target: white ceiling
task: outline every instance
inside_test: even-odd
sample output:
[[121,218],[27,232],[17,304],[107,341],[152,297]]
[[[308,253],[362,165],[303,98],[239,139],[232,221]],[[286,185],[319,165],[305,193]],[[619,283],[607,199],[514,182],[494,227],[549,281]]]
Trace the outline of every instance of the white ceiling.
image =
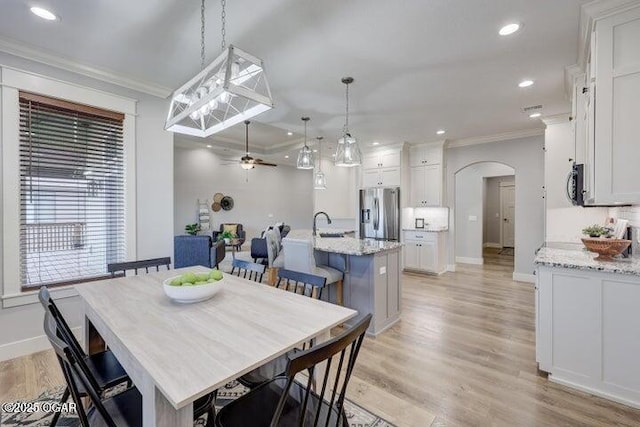
[[[563,93],[563,67],[576,63],[580,0],[260,0],[227,0],[227,40],[264,60],[276,107],[258,118],[249,143],[265,153],[291,151],[300,140],[302,114],[310,116],[309,137],[323,134],[329,142],[336,140],[344,121],[344,88],[340,77],[350,75],[356,79],[351,89],[351,131],[362,143],[417,143],[443,139],[434,133],[440,128],[447,129],[446,139],[457,139],[544,127],[540,121],[529,119],[520,108],[543,103],[545,116],[570,111]],[[86,64],[167,88],[167,94],[199,71],[200,2],[196,0],[103,0],[81,1],[45,0],[1,0],[0,37]],[[220,1],[207,0],[207,52],[209,61],[220,52]],[[218,144],[245,144],[242,124],[218,137]],[[49,8],[61,17],[60,21],[46,22],[28,12],[34,3]],[[513,36],[501,37],[496,33],[503,24],[513,21],[523,22],[524,28]],[[536,81],[533,87],[521,90],[516,84],[525,77]],[[294,130],[298,134],[287,137],[286,130]]]

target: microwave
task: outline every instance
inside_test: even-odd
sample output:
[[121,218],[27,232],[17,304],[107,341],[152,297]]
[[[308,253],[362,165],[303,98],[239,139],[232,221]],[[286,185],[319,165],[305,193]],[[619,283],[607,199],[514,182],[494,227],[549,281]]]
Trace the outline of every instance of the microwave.
[[578,164],[574,162],[567,178],[566,188],[568,200],[575,206],[585,206],[584,197],[584,164]]

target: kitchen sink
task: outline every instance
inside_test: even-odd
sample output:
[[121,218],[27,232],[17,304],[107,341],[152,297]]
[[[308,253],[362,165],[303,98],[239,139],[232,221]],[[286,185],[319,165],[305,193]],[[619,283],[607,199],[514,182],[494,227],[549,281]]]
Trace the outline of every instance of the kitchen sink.
[[319,233],[319,236],[325,238],[340,238],[344,237],[344,233],[328,233],[324,232],[326,233]]

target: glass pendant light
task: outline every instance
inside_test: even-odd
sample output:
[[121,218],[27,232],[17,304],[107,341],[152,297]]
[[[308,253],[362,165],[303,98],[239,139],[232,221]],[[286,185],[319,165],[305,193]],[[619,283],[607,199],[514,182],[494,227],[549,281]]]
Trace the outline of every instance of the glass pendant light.
[[300,151],[298,155],[297,164],[297,169],[314,169],[315,166],[313,153],[311,149],[307,146],[307,124],[310,119],[307,117],[302,117],[301,119],[304,123],[304,146]]
[[345,123],[343,131],[343,135],[338,141],[334,161],[336,166],[345,167],[352,167],[360,165],[362,155],[356,140],[351,135],[348,128],[349,108],[349,84],[353,83],[354,79],[351,77],[344,77],[341,81],[346,85],[346,106]]
[[321,142],[323,138],[322,136],[317,136],[318,146],[318,170],[315,174],[314,179],[314,189],[322,190],[326,189],[326,179],[325,175],[322,171],[322,157]]
[[226,0],[222,0],[222,52],[215,60],[205,67],[205,0],[201,2],[201,71],[173,93],[165,126],[165,130],[201,137],[207,137],[273,108],[272,98],[262,61],[254,56],[231,45],[227,47],[225,39]]

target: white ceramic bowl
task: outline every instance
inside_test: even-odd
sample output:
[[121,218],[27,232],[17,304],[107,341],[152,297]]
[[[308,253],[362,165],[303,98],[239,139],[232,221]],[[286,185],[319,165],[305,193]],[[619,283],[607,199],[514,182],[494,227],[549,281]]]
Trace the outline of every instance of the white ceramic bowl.
[[205,284],[188,286],[171,286],[169,283],[178,276],[174,276],[163,281],[163,286],[165,294],[174,301],[180,303],[193,303],[207,300],[214,296],[222,287],[222,283],[224,283],[224,276],[221,280]]

